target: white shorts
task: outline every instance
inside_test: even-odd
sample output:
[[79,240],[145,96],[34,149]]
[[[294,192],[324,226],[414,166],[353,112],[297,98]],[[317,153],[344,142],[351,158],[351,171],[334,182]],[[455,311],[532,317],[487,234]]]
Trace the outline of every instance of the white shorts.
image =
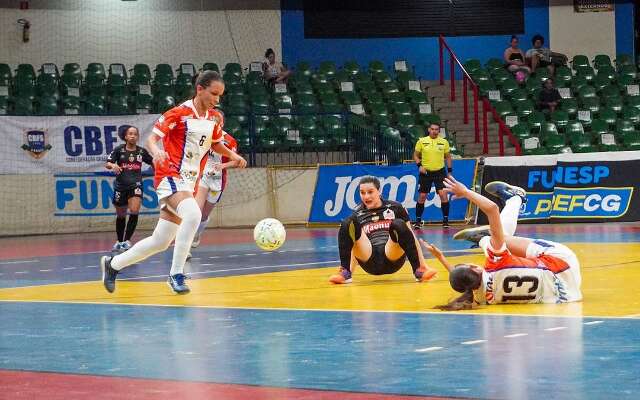
[[207,197],[206,201],[212,204],[216,204],[220,201],[223,191],[221,190],[219,191],[211,190],[205,186],[201,185],[199,185],[199,190],[207,190]]
[[223,178],[222,173],[216,174],[210,174],[205,171],[199,183],[200,188],[208,191],[207,202],[214,204],[217,204],[220,200],[222,194],[223,188]]
[[177,192],[182,191],[193,193],[194,189],[194,184],[181,178],[177,177],[164,177],[156,189],[156,193],[160,204],[160,208],[162,209],[166,208],[170,211],[175,214],[175,210],[171,209],[165,202],[167,198]]
[[559,258],[567,263],[571,272],[574,277],[575,281],[579,287],[581,283],[581,276],[579,260],[574,252],[569,248],[561,243],[540,239],[531,239],[532,243],[526,248],[526,258],[534,258],[544,254]]

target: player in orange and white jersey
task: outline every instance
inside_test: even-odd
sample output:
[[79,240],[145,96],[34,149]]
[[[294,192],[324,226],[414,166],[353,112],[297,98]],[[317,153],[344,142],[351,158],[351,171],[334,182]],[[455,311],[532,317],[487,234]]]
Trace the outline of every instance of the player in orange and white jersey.
[[[228,169],[238,167],[238,161],[230,159],[229,157],[221,155],[210,149],[207,159],[205,167],[198,185],[198,190],[195,196],[202,213],[201,221],[193,241],[192,246],[194,248],[198,247],[201,235],[206,228],[209,222],[209,216],[214,207],[220,200],[223,192],[226,187],[228,178]],[[237,141],[229,133],[223,131],[223,144],[232,151],[236,153],[238,148]]]
[[452,288],[464,295],[439,308],[450,310],[469,309],[475,304],[519,303],[562,303],[582,301],[580,264],[575,253],[565,245],[551,241],[514,236],[520,208],[526,199],[526,192],[521,188],[498,181],[487,183],[485,190],[505,201],[505,205],[501,213],[496,203],[489,199],[468,189],[461,183],[452,178],[446,178],[445,182],[446,190],[458,197],[465,198],[478,206],[488,217],[489,227],[470,228],[457,233],[453,238],[477,241],[486,256],[485,268],[471,264],[460,264],[452,267],[438,248],[421,240],[421,242],[450,272],[449,278]]
[[[175,240],[171,271],[167,282],[173,291],[180,294],[188,293],[189,289],[185,282],[184,267],[188,252],[201,219],[201,212],[193,195],[196,183],[205,165],[208,152],[212,149],[217,153],[238,162],[238,167],[242,168],[246,167],[246,161],[236,153],[228,149],[222,141],[222,115],[214,109],[224,92],[225,86],[219,74],[213,71],[203,71],[195,79],[196,94],[193,98],[171,109],[161,116],[154,126],[153,131],[147,141],[147,147],[154,160],[155,178],[154,183],[161,207],[160,218],[152,235],[140,241],[123,254],[113,257],[102,257],[101,262],[103,284],[109,293],[114,291],[116,276],[121,269],[138,262],[166,249]],[[161,141],[162,147],[157,145]]]

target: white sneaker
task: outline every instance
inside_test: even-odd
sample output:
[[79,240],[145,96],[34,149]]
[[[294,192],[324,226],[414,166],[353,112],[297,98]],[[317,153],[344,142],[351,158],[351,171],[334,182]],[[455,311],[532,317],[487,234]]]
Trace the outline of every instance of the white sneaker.
[[115,253],[118,253],[122,251],[122,242],[115,242],[115,244],[113,246],[111,251]]
[[121,249],[122,251],[126,251],[130,249],[132,247],[132,243],[128,240],[126,241],[121,243]]

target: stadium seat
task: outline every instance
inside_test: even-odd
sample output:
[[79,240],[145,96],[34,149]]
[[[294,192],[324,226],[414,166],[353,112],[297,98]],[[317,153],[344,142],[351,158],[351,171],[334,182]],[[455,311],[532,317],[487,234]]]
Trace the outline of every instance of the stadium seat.
[[103,96],[88,96],[84,101],[84,109],[83,113],[89,115],[104,115],[106,111],[105,102]]
[[607,66],[611,66],[611,60],[609,56],[604,54],[599,54],[594,57],[593,64],[594,68],[599,70],[603,67]]
[[253,95],[250,99],[251,106],[254,113],[259,114],[268,114],[270,111],[270,104],[269,97],[264,95]]
[[169,95],[164,95],[166,96],[161,96],[155,97],[155,107],[154,112],[159,113],[163,113],[176,105],[176,102],[174,97]]
[[555,75],[556,84],[558,87],[561,82],[568,84],[570,84],[571,81],[573,77],[571,71],[568,67],[564,66],[560,66],[556,68]]
[[575,120],[577,114],[578,108],[578,103],[576,99],[574,98],[565,98],[560,100],[560,109],[566,112],[568,115],[570,119]]
[[330,77],[336,74],[337,70],[336,69],[335,63],[332,61],[322,61],[319,66],[318,70],[318,74],[325,75]]
[[636,132],[630,132],[622,135],[621,140],[623,150],[630,151],[640,150],[640,133]]
[[621,97],[607,97],[604,101],[604,106],[609,109],[614,111],[617,114],[621,114],[622,112],[623,105],[623,101]]
[[[598,142],[598,147],[600,151],[620,151],[621,149],[617,142],[617,141],[614,136],[604,135],[600,135],[597,142]],[[605,137],[609,138],[613,138],[613,141],[610,143],[605,142]]]
[[356,61],[351,60],[344,63],[342,70],[353,76],[353,75],[357,74],[360,70],[360,66],[359,65]]
[[614,126],[617,120],[617,112],[609,108],[603,108],[599,113],[599,119],[600,119],[606,122],[610,127]]
[[630,106],[624,106],[622,112],[622,118],[629,121],[633,122],[636,126],[640,126],[640,110],[634,107]]
[[594,80],[595,76],[595,72],[594,72],[593,68],[592,68],[588,66],[581,66],[576,69],[576,76],[582,77],[588,81],[586,82],[590,82]]
[[14,97],[11,101],[13,104],[13,114],[20,116],[29,116],[34,115],[33,100],[27,97]]
[[58,105],[57,98],[52,96],[44,96],[46,97],[41,97],[36,100],[37,108],[37,114],[43,116],[50,116],[59,114],[59,109]]
[[630,55],[626,54],[618,54],[616,58],[615,63],[618,68],[629,65],[634,65],[634,63],[633,59]]
[[513,115],[514,111],[510,102],[506,101],[502,100],[504,101],[497,101],[494,106],[497,115],[501,117],[502,118],[507,115],[512,113]]
[[567,112],[563,110],[555,110],[550,116],[550,120],[554,123],[559,132],[565,132],[566,127],[569,123],[569,117]]
[[207,62],[203,64],[202,70],[204,71],[209,70],[214,71],[219,73],[220,72],[219,65],[218,67],[217,63],[211,62]]
[[485,66],[488,71],[493,71],[497,70],[504,69],[504,64],[505,64],[503,60],[498,58],[491,58],[486,62]]
[[336,94],[332,93],[327,93],[329,94],[324,94],[320,95],[320,101],[322,108],[323,113],[342,113],[345,109],[339,98]]
[[470,74],[472,74],[477,71],[482,69],[482,66],[480,60],[475,59],[471,59],[466,61],[463,65],[466,71]]
[[531,132],[539,133],[541,130],[542,125],[546,122],[546,118],[544,113],[540,111],[535,111],[528,116],[527,115],[526,121],[528,124],[531,130]]
[[9,114],[9,100],[7,96],[0,96],[0,115],[5,115]]
[[381,72],[379,72],[372,75],[374,81],[377,85],[379,88],[381,84],[393,82],[393,80],[389,74],[385,71]]
[[319,108],[317,100],[313,94],[300,94],[295,96],[294,100],[294,104],[297,112],[303,114],[311,114],[319,112]]
[[225,75],[234,75],[240,78],[242,77],[242,68],[240,64],[238,63],[227,63],[225,66],[223,71]]
[[133,106],[136,114],[147,114],[151,113],[152,109],[153,98],[149,95],[145,94],[139,94],[134,97]]
[[23,80],[28,80],[32,82],[36,79],[36,74],[33,65],[29,64],[19,64],[16,70],[15,76],[14,78],[16,82]]
[[385,71],[385,67],[382,61],[377,60],[373,60],[369,62],[368,68],[368,72],[373,75],[374,74],[378,73],[383,72]]
[[154,73],[154,85],[161,86],[172,85],[174,77],[173,70],[172,66],[168,64],[157,64]]
[[313,72],[309,62],[305,61],[301,61],[299,62],[298,62],[295,69],[296,77],[300,76],[305,78],[308,79],[313,75]]
[[0,64],[0,86],[10,86],[10,85],[12,81],[12,74],[11,70],[10,65],[2,63],[4,64]]
[[62,99],[62,113],[65,115],[77,115],[81,113],[81,109],[80,98],[76,96],[64,96]]
[[575,70],[580,67],[589,67],[590,65],[587,56],[583,55],[575,55],[572,60],[571,63],[574,70]]
[[292,97],[288,94],[274,94],[274,108],[276,112],[281,113],[290,113],[293,108]]

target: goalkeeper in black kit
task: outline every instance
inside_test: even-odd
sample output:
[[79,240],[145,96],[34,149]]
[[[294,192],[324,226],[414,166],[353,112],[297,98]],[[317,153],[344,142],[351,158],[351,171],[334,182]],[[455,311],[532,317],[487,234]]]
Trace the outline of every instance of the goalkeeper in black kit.
[[342,221],[338,236],[339,253],[341,266],[337,274],[330,277],[330,282],[336,284],[352,283],[352,275],[356,265],[360,265],[367,273],[374,275],[392,274],[398,271],[404,264],[407,258],[410,262],[416,281],[428,281],[435,276],[436,270],[429,268],[426,263],[420,246],[410,225],[410,221],[407,211],[400,203],[383,199],[380,192],[380,182],[376,177],[368,176],[362,178],[359,183],[359,191],[362,202],[351,216]]
[[[117,240],[113,247],[111,252],[120,253],[126,251],[132,246],[130,240],[136,228],[143,195],[142,186],[142,176],[141,172],[143,163],[152,165],[153,159],[146,149],[137,145],[139,137],[139,130],[133,126],[124,126],[119,129],[118,135],[125,143],[115,148],[110,155],[106,164],[106,168],[114,172],[116,176],[112,202],[116,209],[116,230]],[[130,215],[127,222],[127,210]]]

